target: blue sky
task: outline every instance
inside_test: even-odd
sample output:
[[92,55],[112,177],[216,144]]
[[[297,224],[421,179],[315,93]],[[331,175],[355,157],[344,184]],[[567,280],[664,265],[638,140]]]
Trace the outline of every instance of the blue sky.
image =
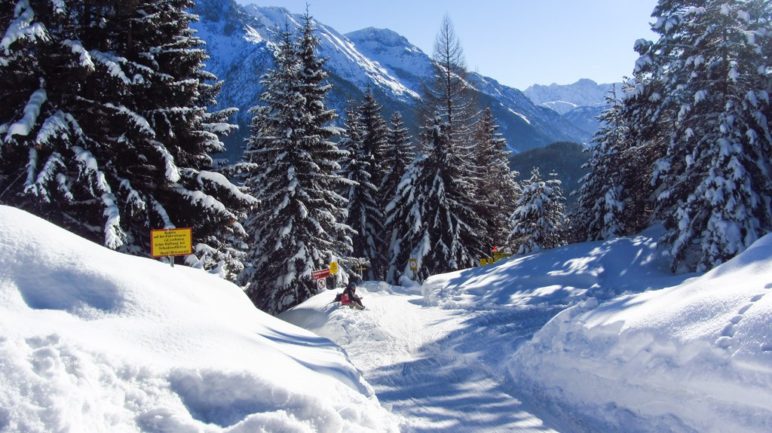
[[522,89],[532,84],[571,83],[580,78],[590,78],[599,82],[619,81],[622,76],[630,74],[637,56],[632,47],[637,38],[655,38],[649,29],[650,15],[657,0],[376,0],[237,0],[242,3],[251,2],[263,6],[281,6],[298,13],[304,11],[306,2],[315,18],[343,33],[367,27],[389,28],[401,34],[430,55],[442,17],[448,14],[464,49],[468,69],[490,76],[505,84]]

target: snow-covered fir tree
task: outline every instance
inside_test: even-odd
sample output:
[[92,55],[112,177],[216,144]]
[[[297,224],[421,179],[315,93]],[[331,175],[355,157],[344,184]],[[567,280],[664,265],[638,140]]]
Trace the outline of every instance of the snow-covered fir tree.
[[740,1],[710,0],[696,4],[692,2],[661,0],[652,14],[657,20],[652,29],[661,36],[648,50],[657,56],[643,57],[638,62],[657,62],[663,72],[654,77],[662,83],[663,90],[671,99],[676,116],[669,132],[666,155],[656,162],[654,174],[657,187],[658,215],[664,220],[667,231],[665,240],[671,247],[674,269],[708,269],[725,261],[742,251],[772,227],[772,192],[770,178],[772,157],[769,124],[769,52],[764,50],[769,46],[772,10],[769,2],[757,0]]
[[606,97],[607,108],[599,117],[602,126],[593,138],[594,145],[591,150],[591,155],[585,166],[589,171],[580,181],[577,209],[571,218],[578,240],[587,241],[615,238],[626,233],[624,219],[625,215],[623,167],[624,163],[623,153],[627,137],[627,128],[621,113],[622,104],[616,93],[616,88],[614,86]]
[[514,210],[514,204],[520,193],[520,188],[515,178],[518,174],[509,168],[509,153],[506,141],[498,132],[498,127],[490,108],[486,108],[475,126],[473,138],[475,146],[475,163],[478,168],[476,201],[479,214],[486,224],[485,241],[488,247],[504,245],[509,234],[509,218]]
[[512,250],[518,254],[526,254],[530,252],[557,247],[564,244],[563,234],[564,230],[565,210],[564,199],[560,181],[556,179],[543,180],[538,169],[534,168],[529,179],[523,182],[522,192],[516,203],[516,207],[510,219],[511,231],[508,242]]
[[395,112],[391,116],[386,143],[383,149],[382,164],[384,167],[388,167],[381,185],[380,190],[381,196],[387,203],[393,198],[400,180],[408,167],[416,157],[414,148],[412,144],[407,128],[405,127],[401,113]]
[[[649,226],[652,222],[654,207],[653,165],[665,152],[668,134],[673,116],[669,96],[663,94],[661,83],[653,78],[652,67],[657,68],[652,63],[640,62],[636,65],[634,77],[623,81],[621,94],[622,104],[618,107],[619,117],[624,134],[619,151],[618,166],[610,167],[609,175],[621,181],[619,193],[625,210],[618,217],[624,234],[635,233]],[[645,53],[648,49],[645,41],[638,41],[635,47]]]
[[485,221],[478,215],[475,206],[478,168],[473,157],[474,142],[471,132],[474,102],[466,80],[462,48],[449,19],[445,16],[436,40],[434,52],[434,77],[425,89],[421,108],[425,124],[421,145],[426,157],[418,159],[405,174],[386,212],[389,216],[386,224],[394,229],[390,246],[389,281],[396,281],[406,273],[409,259],[416,258],[422,278],[435,273],[474,265],[481,255],[486,239]]
[[251,133],[245,152],[246,161],[253,171],[247,179],[247,186],[261,201],[259,208],[249,216],[247,227],[255,242],[241,280],[247,287],[247,293],[258,307],[270,313],[279,313],[309,298],[319,290],[311,277],[312,271],[327,268],[330,261],[348,255],[351,249],[351,230],[345,223],[346,199],[339,194],[346,182],[338,173],[340,169],[339,161],[347,154],[328,139],[339,131],[328,123],[335,117],[334,112],[325,108],[324,97],[329,88],[321,60],[315,58],[316,39],[310,30],[312,20],[308,17],[298,45],[286,30],[277,53],[275,67],[263,77],[265,92],[261,95],[262,105],[255,107]]
[[[389,132],[387,124],[382,115],[382,106],[376,101],[371,88],[365,92],[359,111],[360,122],[363,132],[362,140],[364,145],[376,161],[383,161]],[[372,182],[376,187],[380,187],[387,172],[390,168],[384,164],[376,164],[372,169]],[[385,198],[379,195],[380,200]]]
[[370,150],[364,143],[364,129],[360,121],[360,115],[355,109],[348,109],[347,114],[341,148],[349,152],[343,163],[343,175],[350,181],[345,196],[348,200],[347,211],[348,216],[347,223],[356,232],[352,237],[352,256],[367,260],[369,264],[367,270],[363,276],[371,280],[382,278],[385,271],[385,262],[381,248],[384,241],[383,216],[379,205],[378,190],[372,181],[373,166],[378,164]]
[[476,229],[484,225],[482,220],[477,214],[468,193],[475,186],[460,173],[463,166],[462,158],[451,145],[448,126],[437,116],[424,135],[431,140],[422,146],[428,150],[428,154],[420,156],[409,166],[400,183],[394,198],[387,207],[388,223],[394,227],[390,248],[391,252],[388,281],[397,282],[402,276],[413,277],[410,267],[410,258],[415,259],[418,267],[418,278],[425,278],[433,274],[473,266],[482,254],[484,233]]
[[[398,112],[394,112],[390,120],[389,131],[383,157],[383,166],[390,168],[385,174],[380,190],[380,195],[387,205],[395,196],[401,179],[408,167],[417,158],[406,127],[403,122],[402,115]],[[396,207],[384,206],[384,243],[387,249],[383,256],[388,260],[391,255],[390,247],[395,230],[398,224],[395,215],[400,210]]]
[[[382,107],[375,99],[372,89],[368,89],[365,93],[359,112],[359,117],[362,130],[362,143],[368,154],[372,156],[373,162],[370,166],[370,181],[375,186],[374,197],[380,219],[376,225],[382,229],[384,225],[383,215],[385,204],[392,198],[386,196],[381,192],[380,188],[390,167],[383,163],[385,149],[388,137],[388,127],[382,116]],[[386,266],[387,244],[382,232],[378,237],[373,239],[377,242],[375,246],[378,254],[371,258],[371,264],[368,273],[369,277],[375,279],[383,279]],[[375,213],[370,216],[375,217]]]
[[229,263],[228,274],[239,270],[236,245],[245,234],[238,221],[241,211],[256,202],[223,177],[211,171],[211,153],[224,149],[218,135],[235,129],[226,120],[231,111],[209,112],[206,107],[213,104],[218,88],[213,76],[202,69],[206,56],[202,41],[194,36],[189,24],[195,17],[187,12],[193,2],[185,0],[123,2],[117,0],[76,4],[58,1],[14,0],[0,5],[0,74],[2,106],[0,110],[0,201],[33,212],[108,247],[133,254],[148,255],[151,228],[192,227],[197,258],[189,257],[190,263],[210,268]]

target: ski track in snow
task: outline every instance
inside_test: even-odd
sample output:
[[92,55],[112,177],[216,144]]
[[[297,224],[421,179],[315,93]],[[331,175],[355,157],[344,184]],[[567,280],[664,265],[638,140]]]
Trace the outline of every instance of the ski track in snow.
[[369,282],[359,289],[364,298],[366,311],[356,311],[330,304],[335,292],[328,292],[283,315],[284,319],[309,329],[339,344],[373,387],[382,405],[403,419],[402,431],[406,433],[451,432],[455,433],[518,432],[571,432],[563,427],[559,429],[557,420],[540,417],[519,398],[501,363],[502,352],[511,352],[558,312],[560,308],[501,309],[475,311],[450,309],[432,305],[417,291]]

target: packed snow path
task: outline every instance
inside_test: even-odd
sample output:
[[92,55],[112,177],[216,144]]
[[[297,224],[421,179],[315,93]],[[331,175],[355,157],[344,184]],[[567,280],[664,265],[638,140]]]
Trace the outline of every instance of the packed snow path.
[[[516,390],[506,382],[507,375],[499,361],[503,356],[502,351],[510,351],[524,339],[528,338],[555,313],[554,309],[539,309],[476,311],[443,308],[433,305],[416,289],[412,290],[375,283],[365,283],[360,292],[367,307],[366,311],[357,311],[331,304],[335,292],[328,292],[285,314],[283,318],[331,339],[344,348],[355,365],[362,370],[366,380],[373,386],[381,403],[403,419],[403,432],[566,432],[570,430],[558,429],[554,420],[546,421],[538,416],[516,396]],[[519,335],[520,339],[512,340],[512,335]]]
[[668,265],[657,252],[652,236],[574,245],[544,253],[514,258],[491,266],[432,276],[422,287],[405,288],[372,282],[365,283],[360,291],[368,310],[355,311],[333,305],[334,291],[323,293],[283,314],[282,318],[330,339],[345,349],[354,364],[374,388],[381,403],[402,418],[403,432],[543,432],[584,433],[590,431],[610,431],[604,423],[587,425],[575,408],[555,408],[551,401],[546,410],[512,378],[524,375],[512,361],[516,351],[560,311],[589,299],[606,300],[626,292],[636,293],[646,289],[666,287],[681,283],[688,275],[674,276],[666,271]]

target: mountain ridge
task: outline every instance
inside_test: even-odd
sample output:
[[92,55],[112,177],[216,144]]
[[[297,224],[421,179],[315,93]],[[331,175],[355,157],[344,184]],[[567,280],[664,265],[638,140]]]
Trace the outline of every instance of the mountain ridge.
[[[215,108],[236,107],[240,110],[235,119],[241,131],[225,140],[229,149],[222,157],[232,161],[237,160],[243,151],[243,140],[248,135],[251,116],[248,109],[258,104],[262,91],[261,76],[273,66],[273,52],[279,40],[279,28],[297,33],[302,23],[302,16],[281,7],[258,6],[253,4],[242,6],[231,0],[197,0],[192,11],[201,18],[194,25],[199,37],[206,42],[209,55],[206,68],[224,82]],[[430,57],[393,30],[368,27],[344,35],[314,19],[316,33],[320,41],[318,52],[326,61],[326,66],[333,89],[328,96],[327,105],[342,114],[349,101],[360,101],[369,88],[382,106],[385,118],[395,111],[402,112],[407,126],[415,134],[421,126],[416,114],[423,83],[430,79],[433,66]],[[587,133],[553,111],[535,104],[519,90],[505,86],[494,79],[470,72],[468,79],[481,106],[490,106],[512,151],[516,152],[545,146],[555,141],[581,141]]]

